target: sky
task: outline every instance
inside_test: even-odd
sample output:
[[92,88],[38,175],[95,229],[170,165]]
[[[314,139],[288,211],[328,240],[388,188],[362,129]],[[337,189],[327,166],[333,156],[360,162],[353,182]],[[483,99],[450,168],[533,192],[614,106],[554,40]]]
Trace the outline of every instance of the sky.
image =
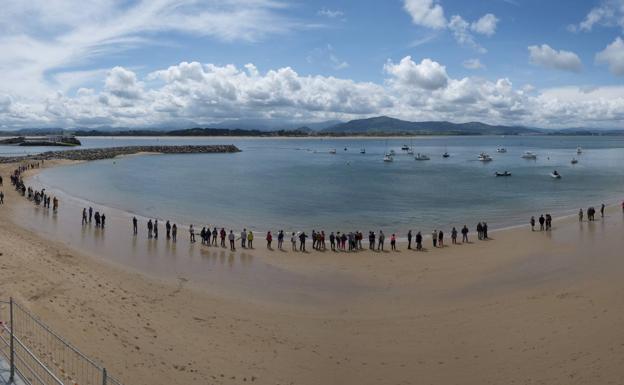
[[331,0],[63,0],[1,1],[0,30],[0,129],[43,127],[84,128],[90,127],[183,128],[228,122],[265,120],[282,124],[356,119],[382,115],[414,121],[437,120],[558,128],[573,127],[624,129],[624,0]]

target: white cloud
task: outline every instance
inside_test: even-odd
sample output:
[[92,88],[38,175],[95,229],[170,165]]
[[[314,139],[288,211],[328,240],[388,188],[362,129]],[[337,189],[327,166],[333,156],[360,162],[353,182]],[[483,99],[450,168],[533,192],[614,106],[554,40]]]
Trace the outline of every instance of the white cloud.
[[618,36],[616,39],[603,50],[596,54],[596,62],[599,63],[607,64],[612,74],[620,76],[624,75],[624,40]]
[[414,24],[434,29],[445,29],[447,22],[444,13],[443,7],[434,0],[404,0],[404,8],[410,15]]
[[397,65],[390,61],[384,66],[385,71],[395,78],[391,81],[396,85],[403,87],[416,87],[431,90],[438,89],[447,86],[448,77],[445,67],[436,62],[429,59],[424,59],[418,64],[413,61],[409,55],[401,60]]
[[557,51],[545,43],[540,46],[533,45],[528,47],[531,64],[539,66],[567,71],[577,72],[581,71],[582,67],[581,61],[577,54],[569,51],[561,50]]
[[420,26],[436,30],[440,30],[447,29],[451,31],[458,43],[471,47],[482,54],[488,51],[476,42],[471,32],[491,36],[495,34],[499,20],[494,14],[488,13],[484,15],[479,19],[471,23],[467,21],[460,15],[453,15],[448,22],[444,14],[444,8],[435,0],[404,0],[404,9],[411,15],[413,23]]
[[577,25],[571,25],[567,28],[572,31],[583,31],[588,32],[592,30],[595,25],[600,25],[610,27],[618,26],[624,28],[624,0],[603,0],[600,5],[590,10],[584,19]]
[[472,58],[474,59],[469,59],[464,61],[462,64],[464,68],[472,70],[482,69],[486,67],[480,62],[481,61],[477,58]]
[[321,66],[330,68],[334,70],[341,70],[345,69],[349,67],[349,63],[346,61],[339,58],[334,48],[331,44],[327,44],[325,47],[314,49],[310,53],[305,59],[310,63],[320,64]]
[[336,9],[335,10],[324,7],[317,12],[318,16],[322,16],[334,19],[337,18],[341,18],[344,16],[344,12]]
[[46,78],[50,72],[57,73],[67,66],[76,67],[90,62],[95,58],[149,43],[158,43],[158,33],[173,31],[196,36],[205,36],[225,41],[237,40],[256,41],[272,34],[283,33],[300,26],[281,12],[287,5],[279,0],[208,0],[199,2],[194,0],[141,0],[131,3],[100,0],[33,0],[4,2],[0,20],[0,76],[0,90],[6,88],[24,97],[54,93],[56,89],[54,82]]
[[471,30],[477,33],[482,34],[487,36],[491,36],[495,34],[497,26],[499,20],[494,14],[488,13],[483,16],[478,20],[471,24]]

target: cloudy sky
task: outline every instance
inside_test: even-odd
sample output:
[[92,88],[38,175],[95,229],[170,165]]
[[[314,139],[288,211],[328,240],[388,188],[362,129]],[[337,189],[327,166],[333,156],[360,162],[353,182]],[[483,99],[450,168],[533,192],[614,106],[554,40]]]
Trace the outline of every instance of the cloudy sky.
[[583,127],[624,128],[624,0],[339,0],[105,0],[4,0],[0,20],[0,128],[45,127],[183,127],[244,119],[270,119],[282,122],[311,122],[385,115],[411,120],[481,121],[494,124],[518,124],[541,127]]

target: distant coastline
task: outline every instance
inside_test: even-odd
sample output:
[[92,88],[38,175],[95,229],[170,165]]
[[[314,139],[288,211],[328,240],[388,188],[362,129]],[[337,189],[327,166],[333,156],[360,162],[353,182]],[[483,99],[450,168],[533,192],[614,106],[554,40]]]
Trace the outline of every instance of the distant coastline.
[[88,128],[74,128],[70,129],[52,128],[25,129],[14,131],[0,131],[0,137],[10,137],[34,135],[59,135],[70,134],[82,137],[158,137],[274,137],[382,137],[435,136],[479,136],[494,135],[517,136],[620,136],[624,135],[624,129],[588,129],[582,128],[548,129],[519,126],[492,125],[480,122],[455,123],[446,121],[432,121],[412,122],[383,116],[335,123],[322,127],[318,127],[313,123],[287,128],[270,128],[260,125],[247,125],[237,126],[236,121],[226,126],[222,123],[211,127],[195,127],[183,129],[151,128],[136,129],[113,127],[92,129]]

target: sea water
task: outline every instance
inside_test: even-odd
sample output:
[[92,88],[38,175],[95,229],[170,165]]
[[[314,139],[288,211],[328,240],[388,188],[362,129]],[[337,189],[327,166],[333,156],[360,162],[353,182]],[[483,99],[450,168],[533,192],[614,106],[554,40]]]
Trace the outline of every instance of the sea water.
[[[37,177],[38,182],[82,199],[147,217],[173,221],[181,225],[208,225],[239,230],[243,227],[257,231],[277,230],[374,231],[381,229],[404,236],[408,229],[428,232],[466,224],[473,229],[478,221],[486,221],[491,228],[527,223],[530,216],[545,213],[556,215],[569,214],[591,205],[620,202],[624,195],[624,137],[484,136],[379,139],[375,138],[292,138],[80,138],[84,148],[136,145],[211,144],[235,144],[243,152],[228,154],[154,155],[123,157],[43,170]],[[415,152],[429,155],[430,161],[418,161],[401,149],[402,145],[412,146]],[[476,159],[481,152],[488,152],[494,160],[486,163]],[[383,162],[383,155],[393,149],[396,153],[393,162]],[[520,157],[526,151],[536,152],[537,160],[528,160]],[[495,177],[495,171],[510,171],[511,177]],[[563,177],[554,180],[549,174],[556,169]],[[507,153],[496,153],[498,147],[506,147]],[[577,146],[582,146],[583,154],[576,155]],[[571,158],[578,158],[578,164],[572,165]],[[449,159],[441,157],[444,152],[450,153]]]

